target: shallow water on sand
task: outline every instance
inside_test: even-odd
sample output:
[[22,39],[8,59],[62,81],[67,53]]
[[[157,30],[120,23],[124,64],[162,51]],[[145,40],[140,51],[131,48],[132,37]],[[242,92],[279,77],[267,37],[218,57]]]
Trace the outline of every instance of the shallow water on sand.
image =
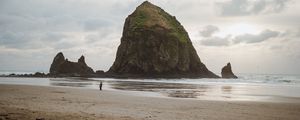
[[249,75],[245,75],[237,79],[144,79],[120,79],[98,78],[24,78],[0,77],[0,84],[16,84],[25,85],[48,86],[73,87],[81,88],[94,89],[99,89],[99,84],[102,80],[104,90],[118,90],[125,91],[132,94],[146,96],[166,97],[177,98],[191,99],[210,100],[233,101],[264,101],[285,102],[287,101],[300,102],[300,76],[272,75],[259,75],[253,76]]

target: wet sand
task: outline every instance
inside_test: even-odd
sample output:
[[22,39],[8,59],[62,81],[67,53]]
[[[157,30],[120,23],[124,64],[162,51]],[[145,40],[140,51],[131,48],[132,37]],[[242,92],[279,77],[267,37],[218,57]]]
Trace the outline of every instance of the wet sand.
[[272,120],[276,119],[283,120],[296,120],[300,118],[300,100],[281,102],[269,102],[237,101],[211,101],[190,99],[176,98],[148,97],[131,94],[126,94],[129,92],[104,90],[104,91],[93,90],[73,88],[48,87],[17,85],[0,85],[0,119],[41,119],[90,119],[113,120],[184,120],[234,120],[245,120],[249,119],[260,120]]

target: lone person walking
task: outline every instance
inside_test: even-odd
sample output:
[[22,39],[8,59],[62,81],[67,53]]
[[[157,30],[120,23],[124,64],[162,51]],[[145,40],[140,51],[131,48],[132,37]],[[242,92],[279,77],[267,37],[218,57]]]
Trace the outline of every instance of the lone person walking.
[[102,80],[99,85],[100,92],[102,89]]

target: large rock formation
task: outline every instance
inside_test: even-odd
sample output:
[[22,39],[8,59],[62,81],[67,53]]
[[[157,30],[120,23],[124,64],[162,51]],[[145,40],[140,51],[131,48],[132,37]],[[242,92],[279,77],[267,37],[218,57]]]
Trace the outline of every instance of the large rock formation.
[[235,75],[234,75],[233,71],[232,73],[231,64],[229,63],[227,63],[227,65],[223,67],[221,72],[222,78],[239,78]]
[[68,75],[66,76],[75,75],[89,75],[94,73],[93,69],[86,65],[85,60],[84,56],[81,56],[78,60],[78,62],[72,62],[67,60],[69,59],[65,59],[63,53],[59,52],[55,57],[51,65],[50,70],[50,75]]
[[126,18],[123,30],[123,34],[121,39],[121,43],[118,49],[115,61],[111,68],[109,69],[108,74],[120,76],[137,77],[185,77],[189,78],[194,77],[201,77],[212,78],[219,77],[207,69],[205,65],[201,62],[193,45],[187,33],[182,25],[178,22],[174,16],[172,16],[160,8],[147,1],[138,6],[134,12]]

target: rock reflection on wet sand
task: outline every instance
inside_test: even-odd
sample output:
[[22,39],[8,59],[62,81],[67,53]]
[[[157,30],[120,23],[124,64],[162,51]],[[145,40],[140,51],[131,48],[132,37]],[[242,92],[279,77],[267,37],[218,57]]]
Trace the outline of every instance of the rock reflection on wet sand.
[[54,82],[49,83],[53,86],[63,86],[76,87],[84,87],[88,85],[93,85],[90,83],[60,83],[56,82],[58,83]]
[[225,94],[230,94],[232,90],[232,86],[222,86],[222,92]]
[[189,98],[205,100],[244,100],[248,101],[248,100],[252,101],[267,100],[274,101],[274,99],[290,99],[280,94],[284,89],[288,94],[292,89],[292,91],[299,90],[298,88],[294,88],[281,86],[280,87],[272,86],[245,85],[231,84],[197,84],[164,82],[150,81],[134,80],[97,80],[85,78],[54,78],[49,80],[49,86],[61,86],[90,88],[95,89],[99,89],[99,85],[100,81],[102,81],[104,86],[103,90],[109,90],[107,89],[113,90],[134,91],[139,92],[146,96],[149,95],[151,96],[152,93],[159,93],[158,95],[175,98]]
[[184,98],[197,98],[199,96],[203,96],[203,94],[204,96],[203,91],[199,90],[171,90],[167,92],[167,96],[171,97]]
[[[141,91],[156,92],[160,93],[165,96],[171,97],[184,98],[197,98],[198,96],[202,96],[206,94],[204,94],[207,90],[205,89],[209,89],[209,86],[205,85],[186,84],[176,83],[165,83],[151,82],[131,81],[105,81],[104,83],[105,85],[109,85],[112,89],[122,90],[135,91]],[[85,79],[75,78],[77,79],[71,78],[61,78],[59,79],[50,79],[50,85],[53,86],[59,86],[80,87],[88,87],[92,86],[97,87],[95,86],[100,81],[94,81],[89,79]]]
[[55,79],[56,78],[48,80],[50,81],[50,85],[53,86],[61,86],[76,87],[86,87],[94,85],[92,84],[94,83],[90,81],[93,81],[86,78],[61,78]]
[[190,84],[172,83],[166,83],[150,82],[146,82],[136,81],[138,82],[132,81],[111,81],[111,83],[112,87],[116,89],[127,90],[134,90],[145,91],[159,89],[187,89],[185,88],[196,89],[197,87],[197,86]]
[[[132,81],[125,81],[119,80],[121,81],[104,81],[104,85],[108,86],[113,89],[119,90],[136,91],[141,91],[154,92],[159,93],[164,96],[178,98],[199,98],[201,99],[206,98],[212,96],[218,96],[226,99],[231,98],[230,96],[232,87],[230,86],[224,86],[220,88],[215,87],[217,86],[209,85],[192,84],[174,83],[154,82]],[[62,86],[75,87],[96,88],[98,87],[99,81],[90,79],[72,78],[60,78],[58,79],[50,79],[50,85],[53,86]]]
[[125,90],[136,91],[143,91],[158,92],[164,95],[169,97],[186,98],[198,98],[199,96],[203,96],[207,90],[207,89],[211,89],[210,86],[206,85],[187,84],[177,83],[166,83],[150,82],[146,82],[122,81],[115,81],[110,84],[113,89]]

